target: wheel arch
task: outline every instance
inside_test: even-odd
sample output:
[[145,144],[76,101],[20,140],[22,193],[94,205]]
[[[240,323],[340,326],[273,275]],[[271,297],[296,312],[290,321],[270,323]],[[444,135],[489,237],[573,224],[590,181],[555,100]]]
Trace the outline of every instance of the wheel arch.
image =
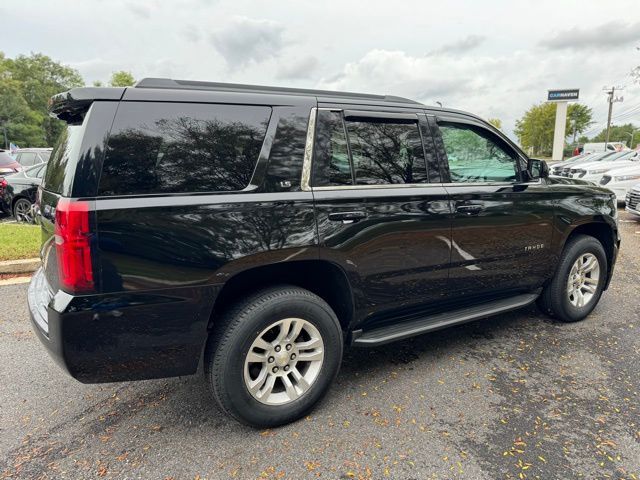
[[608,288],[611,278],[618,246],[614,227],[605,222],[591,222],[578,225],[571,229],[565,237],[562,246],[562,252],[567,243],[573,238],[579,235],[587,235],[596,238],[602,244],[606,254],[607,260],[607,276],[604,289]]
[[354,301],[352,288],[346,274],[340,267],[333,263],[325,260],[301,260],[299,261],[283,262],[250,268],[237,273],[227,280],[216,297],[208,325],[210,331],[215,325],[215,318],[228,307],[245,294],[274,285],[283,284],[294,285],[309,290],[325,300],[334,311],[344,332],[348,332],[349,328],[354,317]]

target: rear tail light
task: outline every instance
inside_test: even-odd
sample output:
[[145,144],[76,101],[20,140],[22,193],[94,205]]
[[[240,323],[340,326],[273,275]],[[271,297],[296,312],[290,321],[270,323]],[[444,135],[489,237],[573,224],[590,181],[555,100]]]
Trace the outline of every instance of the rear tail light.
[[0,192],[7,188],[8,183],[4,177],[1,177],[0,180]]
[[65,198],[61,198],[56,206],[55,215],[55,239],[60,285],[62,289],[70,293],[80,293],[94,290],[94,280],[91,253],[90,210],[90,203],[85,201],[71,201]]

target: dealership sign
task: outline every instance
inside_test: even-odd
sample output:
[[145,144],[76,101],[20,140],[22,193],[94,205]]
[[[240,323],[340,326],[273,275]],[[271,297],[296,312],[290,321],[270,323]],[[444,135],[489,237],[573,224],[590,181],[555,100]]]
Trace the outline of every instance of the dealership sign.
[[565,89],[561,90],[548,90],[548,101],[567,101],[578,100],[579,96],[579,89]]

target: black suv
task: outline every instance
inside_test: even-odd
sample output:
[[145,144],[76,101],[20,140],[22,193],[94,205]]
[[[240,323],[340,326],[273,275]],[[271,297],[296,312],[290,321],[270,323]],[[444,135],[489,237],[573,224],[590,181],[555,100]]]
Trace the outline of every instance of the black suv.
[[615,195],[606,189],[576,179],[550,179],[545,162],[530,159],[503,134],[478,117],[463,112],[433,108],[398,97],[146,78],[132,88],[77,88],[52,98],[51,113],[69,124],[53,153],[37,199],[43,237],[42,267],[33,278],[28,296],[35,331],[60,365],[81,382],[108,382],[194,374],[201,363],[216,401],[233,417],[252,426],[276,426],[302,417],[325,394],[338,371],[345,345],[374,346],[537,303],[544,311],[562,321],[577,321],[589,314],[610,282],[619,244]]

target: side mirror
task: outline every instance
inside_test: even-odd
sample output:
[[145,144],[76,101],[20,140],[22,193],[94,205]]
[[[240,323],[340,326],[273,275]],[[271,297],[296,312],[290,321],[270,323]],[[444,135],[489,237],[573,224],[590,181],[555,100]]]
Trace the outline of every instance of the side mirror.
[[527,165],[527,170],[531,179],[536,180],[542,178],[548,178],[550,173],[549,168],[547,164],[544,160],[539,159],[529,158]]

